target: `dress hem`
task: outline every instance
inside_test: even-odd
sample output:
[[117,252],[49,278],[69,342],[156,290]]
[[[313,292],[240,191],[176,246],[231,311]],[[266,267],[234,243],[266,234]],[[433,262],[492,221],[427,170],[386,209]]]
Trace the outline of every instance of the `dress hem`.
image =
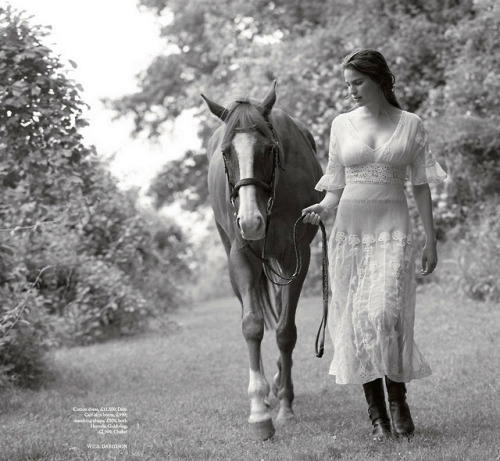
[[361,385],[372,381],[376,379],[383,378],[386,376],[392,381],[397,382],[409,383],[413,380],[420,379],[428,377],[432,375],[432,371],[430,369],[426,370],[422,370],[420,373],[415,373],[410,377],[401,378],[400,376],[396,376],[391,374],[382,374],[368,378],[370,379],[360,379],[355,381],[351,380],[343,380],[338,378],[335,372],[329,371],[329,374],[335,377],[335,383],[342,385],[352,384]]

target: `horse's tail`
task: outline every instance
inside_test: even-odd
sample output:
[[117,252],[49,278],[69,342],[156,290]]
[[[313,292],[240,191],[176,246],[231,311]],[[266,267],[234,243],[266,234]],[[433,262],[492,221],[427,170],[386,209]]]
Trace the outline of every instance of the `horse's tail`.
[[[264,271],[262,271],[259,284],[259,304],[264,321],[265,328],[269,330],[275,330],[281,313],[281,287],[274,284],[269,280]],[[281,268],[277,260],[271,259],[268,262],[271,267],[278,272],[280,272]]]

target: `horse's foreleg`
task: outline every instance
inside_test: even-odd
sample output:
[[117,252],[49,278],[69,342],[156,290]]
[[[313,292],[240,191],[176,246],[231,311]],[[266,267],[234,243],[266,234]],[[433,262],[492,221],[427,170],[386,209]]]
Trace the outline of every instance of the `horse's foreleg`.
[[247,264],[242,264],[238,259],[241,255],[232,253],[232,276],[234,280],[233,286],[237,287],[243,308],[242,331],[247,344],[249,355],[249,379],[248,394],[250,401],[250,408],[249,425],[253,437],[260,440],[266,440],[273,436],[275,431],[267,398],[270,388],[269,384],[265,377],[262,364],[261,345],[264,333],[264,319],[258,306],[259,298],[255,290],[259,283],[251,283],[260,277],[260,267],[255,268]]
[[[280,387],[281,373],[281,358],[279,357],[277,361],[277,371],[273,378],[272,383],[272,392],[275,397],[278,397],[279,387]],[[276,295],[276,300],[275,300],[279,317],[281,317],[282,309],[282,294],[283,288],[280,287],[280,289]]]
[[277,422],[284,424],[288,423],[296,419],[292,409],[292,403],[294,399],[294,392],[292,376],[292,355],[297,339],[297,332],[295,320],[295,316],[298,302],[304,279],[309,265],[310,255],[309,247],[302,248],[302,271],[297,279],[283,290],[283,307],[276,333],[277,344],[280,351],[280,356],[278,362],[278,372],[273,381],[278,390],[277,395],[280,402],[280,407],[277,419]]
[[[264,321],[251,307],[247,309],[244,302],[244,312],[242,324],[243,334],[247,343],[250,361],[248,394],[250,401],[250,413],[249,422],[251,431],[254,437],[258,439],[269,439],[274,433],[274,428],[267,398],[270,389],[269,384],[265,377],[262,364],[261,351],[261,342],[263,338],[264,330]],[[254,307],[254,303],[250,300],[249,305]]]
[[[280,357],[278,363],[278,372],[274,379],[274,383],[277,387],[277,396],[280,402],[280,406],[277,421],[281,423],[286,423],[296,418],[292,409],[292,403],[294,399],[294,392],[292,376],[292,354],[296,343],[297,335],[296,327],[294,318],[295,314],[295,308],[288,303],[284,310],[276,333],[277,342],[280,353]],[[284,290],[284,296],[286,296],[288,290]]]
[[271,387],[269,384],[265,375],[264,367],[262,359],[262,353],[261,355],[261,371],[263,379],[265,384],[266,392],[266,397],[264,398],[264,402],[266,406],[270,409],[271,405],[269,401],[269,396],[271,391]]
[[272,385],[272,391],[275,397],[278,397],[279,387],[280,389],[281,375],[281,358],[278,358],[277,363],[277,367],[278,369],[276,373],[273,378]]

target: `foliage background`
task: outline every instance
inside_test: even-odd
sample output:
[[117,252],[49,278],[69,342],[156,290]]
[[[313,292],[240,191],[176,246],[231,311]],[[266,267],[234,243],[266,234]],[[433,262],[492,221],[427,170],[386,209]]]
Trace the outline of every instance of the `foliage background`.
[[79,95],[81,87],[69,78],[71,62],[66,63],[43,44],[47,29],[30,23],[23,14],[8,8],[0,8],[0,346],[0,388],[12,385],[37,386],[47,374],[44,351],[51,347],[90,343],[142,331],[149,320],[174,309],[180,303],[183,284],[189,279],[190,271],[187,262],[190,250],[189,241],[176,223],[144,210],[139,206],[137,192],[122,192],[92,146],[85,146],[80,130],[87,124],[82,115],[84,104]]
[[[396,94],[404,108],[421,116],[431,136],[433,149],[449,176],[447,182],[433,190],[435,217],[443,264],[433,279],[446,283],[452,282],[476,299],[498,299],[500,285],[492,270],[498,263],[498,225],[496,220],[500,178],[498,123],[500,116],[500,78],[497,71],[500,60],[500,5],[495,0],[418,0],[411,2],[388,0],[347,1],[343,0],[250,0],[140,0],[141,4],[161,16],[172,11],[174,20],[163,28],[162,37],[177,52],[158,56],[138,78],[142,89],[111,103],[120,114],[134,114],[136,130],[154,137],[161,133],[163,122],[175,118],[186,108],[199,108],[200,135],[205,144],[218,122],[203,105],[199,96],[202,92],[223,105],[242,94],[261,97],[272,80],[278,79],[278,106],[303,121],[311,130],[318,146],[318,155],[326,164],[329,129],[333,117],[350,108],[340,66],[343,57],[355,48],[375,48],[385,55],[396,77]],[[154,181],[150,191],[158,207],[180,200],[188,210],[206,207],[206,185],[202,180],[206,170],[205,151],[187,152],[185,159],[167,164]],[[320,249],[316,248],[307,289],[317,290]],[[424,235],[412,201],[411,208],[420,244]],[[204,263],[213,267],[213,256]],[[219,246],[219,258],[225,258]]]

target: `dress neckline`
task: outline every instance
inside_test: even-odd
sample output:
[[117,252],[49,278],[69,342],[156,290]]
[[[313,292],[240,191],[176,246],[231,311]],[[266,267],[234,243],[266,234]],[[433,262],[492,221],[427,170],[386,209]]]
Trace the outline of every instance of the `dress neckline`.
[[370,150],[374,152],[376,152],[377,151],[391,142],[398,132],[401,125],[402,121],[405,111],[403,110],[402,110],[398,123],[395,129],[389,139],[379,146],[375,148],[373,148],[366,143],[361,137],[356,130],[351,121],[348,112],[346,115],[347,120],[349,125],[356,136],[364,146],[365,146]]

